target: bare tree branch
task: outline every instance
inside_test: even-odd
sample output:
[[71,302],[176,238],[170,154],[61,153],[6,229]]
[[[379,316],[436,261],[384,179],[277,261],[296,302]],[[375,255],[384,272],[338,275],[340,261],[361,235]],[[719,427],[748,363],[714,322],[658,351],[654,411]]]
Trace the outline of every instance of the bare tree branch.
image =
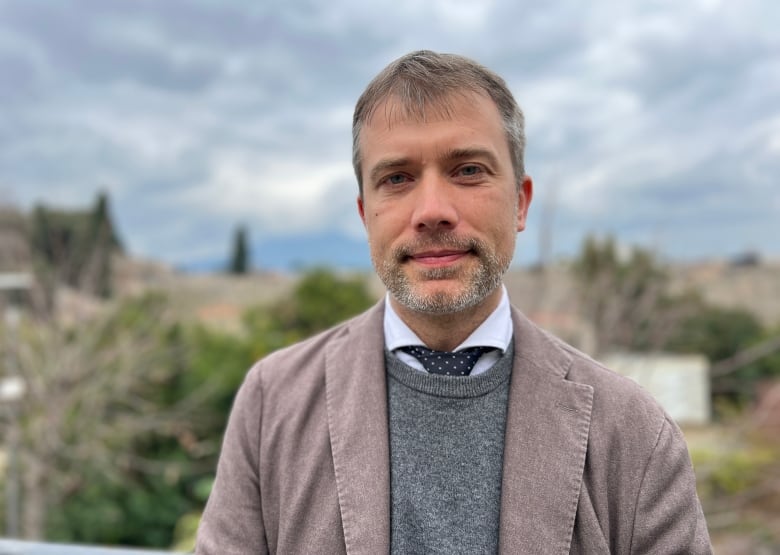
[[742,368],[776,352],[780,351],[780,335],[767,339],[751,347],[741,351],[729,358],[714,363],[711,368],[711,376],[716,377],[724,376],[733,373]]

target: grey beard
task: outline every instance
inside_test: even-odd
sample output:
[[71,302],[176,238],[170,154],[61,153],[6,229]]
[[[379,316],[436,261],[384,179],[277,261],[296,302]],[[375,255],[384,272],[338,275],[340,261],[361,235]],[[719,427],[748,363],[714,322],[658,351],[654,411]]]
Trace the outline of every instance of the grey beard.
[[[476,306],[499,286],[511,260],[500,257],[481,241],[475,239],[459,240],[448,235],[443,234],[426,240],[424,244],[402,246],[391,253],[389,257],[380,264],[375,263],[378,275],[395,299],[412,311],[431,314],[443,314],[456,313]],[[432,268],[421,273],[421,281],[431,281],[455,278],[459,272],[469,272],[463,275],[464,290],[455,295],[441,292],[430,295],[423,295],[416,291],[414,286],[403,269],[404,262],[412,252],[423,250],[429,246],[469,250],[477,257],[479,263],[476,269],[471,271],[454,268]]]

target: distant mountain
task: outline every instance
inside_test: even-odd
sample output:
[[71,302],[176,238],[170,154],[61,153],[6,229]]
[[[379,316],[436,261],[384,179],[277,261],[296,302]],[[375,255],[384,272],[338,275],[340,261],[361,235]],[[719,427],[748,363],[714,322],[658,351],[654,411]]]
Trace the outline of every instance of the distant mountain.
[[[263,270],[292,271],[318,266],[325,266],[342,269],[370,269],[371,265],[368,247],[365,239],[352,237],[338,232],[327,232],[318,234],[301,234],[270,237],[259,241],[255,239],[250,241],[251,255],[251,264],[254,268]],[[226,266],[226,260],[211,260],[191,261],[179,267],[184,271],[199,272],[223,271]]]
[[264,269],[298,269],[322,265],[343,269],[367,269],[371,267],[369,252],[366,240],[335,232],[329,232],[318,234],[307,234],[270,238],[260,242],[252,248],[252,262],[254,266]]

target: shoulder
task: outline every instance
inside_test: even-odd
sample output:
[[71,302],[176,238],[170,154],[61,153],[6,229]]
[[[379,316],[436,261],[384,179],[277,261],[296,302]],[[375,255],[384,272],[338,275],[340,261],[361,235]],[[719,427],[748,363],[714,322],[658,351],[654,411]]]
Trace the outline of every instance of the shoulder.
[[706,526],[696,491],[696,483],[685,439],[679,427],[653,397],[636,382],[616,373],[575,348],[552,336],[548,336],[552,346],[561,350],[569,361],[564,379],[591,388],[593,396],[589,422],[586,458],[578,510],[579,525],[575,532],[578,541],[589,542],[603,533],[614,552],[669,553],[711,553]]
[[329,351],[335,345],[345,345],[348,352],[351,345],[356,345],[369,341],[378,343],[380,350],[383,343],[382,320],[385,304],[381,301],[368,310],[346,321],[304,340],[269,354],[255,363],[248,371],[242,389],[263,389],[267,396],[309,388],[317,385],[324,381],[325,360]]
[[638,451],[645,450],[648,454],[653,451],[663,431],[678,428],[655,398],[646,390],[636,382],[611,370],[593,359],[561,341],[561,348],[570,354],[572,363],[566,379],[589,385],[593,388],[593,411],[591,417],[591,427],[594,441],[606,443],[605,448],[611,448],[614,441],[619,441],[629,447]]
[[619,432],[620,437],[635,436],[637,441],[645,445],[652,445],[665,426],[672,423],[667,414],[656,400],[636,382],[615,372],[589,356],[532,323],[515,308],[513,314],[516,336],[529,351],[527,355],[531,362],[549,372],[556,374],[563,380],[587,386],[592,389],[593,399],[591,418],[591,433],[613,436]]

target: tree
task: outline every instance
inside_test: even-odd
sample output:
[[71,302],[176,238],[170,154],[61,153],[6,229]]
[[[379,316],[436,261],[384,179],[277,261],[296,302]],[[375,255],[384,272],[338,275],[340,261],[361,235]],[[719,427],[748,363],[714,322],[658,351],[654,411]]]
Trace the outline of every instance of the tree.
[[180,444],[190,442],[203,412],[206,390],[179,395],[177,382],[184,371],[180,338],[163,298],[154,294],[115,305],[91,320],[66,325],[53,318],[43,321],[27,320],[21,329],[13,353],[27,392],[19,403],[17,424],[22,433],[18,453],[22,475],[22,533],[25,538],[90,541],[132,543],[132,524],[145,518],[135,531],[158,545],[168,545],[174,521],[188,506],[183,484],[170,477],[181,475],[188,463]]
[[593,328],[596,343],[595,354],[600,354],[612,350],[655,350],[665,343],[691,308],[686,296],[671,297],[666,291],[668,279],[664,269],[653,253],[639,247],[622,254],[612,237],[600,240],[591,236],[585,239],[580,255],[573,263],[572,270],[578,288],[581,313]]
[[704,354],[712,363],[731,357],[741,350],[746,348],[760,338],[763,332],[762,327],[756,316],[746,310],[738,309],[730,309],[710,306],[701,301],[696,311],[686,318],[679,330],[667,343],[667,348],[679,352],[692,352]]
[[757,317],[746,310],[711,306],[700,300],[697,309],[684,320],[678,331],[665,345],[668,350],[678,352],[691,352],[704,354],[711,363],[711,377],[712,391],[715,396],[738,402],[754,400],[757,385],[763,380],[780,375],[780,355],[776,354],[780,347],[780,333],[765,330]]
[[84,243],[85,255],[87,259],[86,267],[81,271],[80,281],[86,289],[101,297],[106,298],[111,295],[112,283],[112,268],[111,263],[113,252],[121,247],[112,227],[109,212],[109,202],[107,193],[101,191],[97,197],[93,208],[89,216],[89,220]]
[[261,308],[248,311],[245,315],[245,323],[255,346],[254,352],[255,356],[261,356],[271,351],[293,343],[342,321],[362,311],[376,301],[368,290],[365,280],[358,276],[340,276],[325,268],[317,268],[308,271],[297,284],[290,298],[281,301],[269,308]]
[[248,368],[257,358],[359,312],[375,301],[361,278],[337,275],[327,270],[313,270],[302,277],[292,295],[272,306],[247,312],[247,335],[232,335],[176,322],[164,297],[152,294],[110,305],[94,319],[64,325],[55,321],[28,322],[17,344],[21,369],[29,390],[20,414],[23,441],[19,454],[24,476],[23,532],[27,538],[71,542],[167,547],[172,543],[175,525],[185,515],[182,525],[195,522],[212,479],[222,435],[233,398]]
[[240,275],[246,274],[250,268],[250,257],[248,243],[247,230],[245,226],[241,225],[236,228],[233,238],[231,254],[228,269],[229,273]]
[[122,247],[112,223],[107,192],[102,192],[97,195],[93,208],[88,211],[62,211],[52,210],[39,205],[34,208],[30,221],[30,242],[39,267],[40,281],[48,284],[48,289],[52,289],[59,283],[64,283],[81,291],[104,298],[110,297],[113,277],[111,263],[114,253],[121,252]]
[[589,236],[572,268],[578,284],[583,313],[594,329],[597,340],[596,354],[612,350],[665,351],[704,354],[712,364],[711,389],[713,396],[740,402],[753,399],[758,381],[780,374],[779,355],[773,355],[780,340],[764,331],[756,316],[744,310],[709,306],[695,291],[672,295],[668,293],[666,273],[652,254],[641,249],[634,249],[622,257],[612,237],[600,241]]

